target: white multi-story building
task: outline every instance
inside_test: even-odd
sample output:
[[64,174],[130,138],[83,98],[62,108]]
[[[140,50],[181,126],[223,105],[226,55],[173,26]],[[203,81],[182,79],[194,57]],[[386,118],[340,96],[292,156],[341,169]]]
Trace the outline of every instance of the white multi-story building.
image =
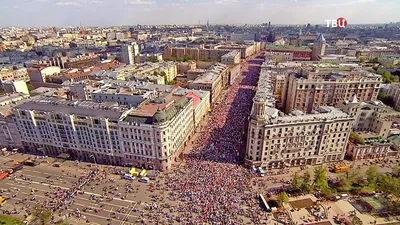
[[[14,111],[15,123],[18,128],[22,144],[28,151],[42,151],[50,155],[57,155],[63,153],[68,153],[74,158],[90,161],[94,162],[93,155],[97,163],[102,163],[120,165],[130,165],[140,167],[164,170],[169,169],[176,158],[180,155],[182,148],[190,138],[195,126],[195,119],[193,115],[197,115],[198,105],[209,104],[209,99],[205,97],[199,101],[193,97],[186,95],[175,95],[167,93],[160,97],[144,103],[133,109],[125,106],[119,106],[115,103],[98,103],[86,101],[70,101],[53,97],[40,97],[16,106]],[[202,118],[203,114],[198,116]]]
[[247,150],[246,149],[245,163],[250,166],[259,166],[270,169],[294,166],[323,164],[321,163],[343,160],[346,152],[346,146],[353,123],[353,118],[347,114],[336,108],[327,106],[318,108],[316,113],[307,115],[299,111],[294,111],[289,115],[285,115],[275,107],[274,86],[275,73],[264,66],[261,71],[256,94],[253,100],[253,105],[249,124]]
[[122,62],[128,64],[126,65],[134,64],[135,62],[135,57],[139,55],[139,46],[135,43],[130,44],[132,45],[128,45],[122,46],[122,58],[121,60]]

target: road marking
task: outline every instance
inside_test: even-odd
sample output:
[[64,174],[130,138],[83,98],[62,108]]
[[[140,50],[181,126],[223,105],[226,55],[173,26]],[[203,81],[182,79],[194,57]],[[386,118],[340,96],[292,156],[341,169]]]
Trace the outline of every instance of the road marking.
[[[28,182],[32,182],[30,183],[46,186],[59,188],[63,189],[68,190],[71,188],[68,188],[56,185],[49,184],[40,182],[32,181],[26,181]],[[24,180],[19,178],[15,178],[15,180],[24,181],[26,180]]]
[[[122,205],[118,205],[107,202],[102,202],[98,203],[90,202],[90,204],[96,205],[103,204],[112,206],[117,207],[126,207],[128,206]],[[81,200],[88,201],[88,200],[87,198],[77,197],[79,196],[75,197],[75,199],[79,199]]]
[[[135,203],[137,202],[125,199],[117,198],[113,198],[113,200],[117,200],[126,202],[131,203]],[[102,195],[90,192],[85,191],[85,194],[95,195],[96,196],[101,197]]]
[[[130,215],[134,208],[136,207],[137,203],[134,204],[136,205],[133,205],[129,211],[127,213],[120,224],[120,225],[124,225],[126,221],[130,216],[131,218],[131,215]],[[139,218],[138,216],[134,216],[134,217]]]
[[[85,215],[88,216],[96,217],[107,220],[108,219],[110,218],[108,217],[106,217],[98,215],[85,212],[80,212],[80,213]],[[122,221],[122,220],[115,218],[111,218],[113,222],[114,221]],[[67,210],[70,211],[75,212],[75,210],[69,209]],[[138,218],[140,217],[131,215],[131,217],[135,217]]]

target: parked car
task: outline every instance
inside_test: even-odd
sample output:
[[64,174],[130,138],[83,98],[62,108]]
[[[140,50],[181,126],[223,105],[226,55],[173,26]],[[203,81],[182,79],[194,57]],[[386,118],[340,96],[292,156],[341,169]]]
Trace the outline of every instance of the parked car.
[[142,179],[141,177],[139,181],[143,183],[149,183],[150,179],[146,177],[142,177]]

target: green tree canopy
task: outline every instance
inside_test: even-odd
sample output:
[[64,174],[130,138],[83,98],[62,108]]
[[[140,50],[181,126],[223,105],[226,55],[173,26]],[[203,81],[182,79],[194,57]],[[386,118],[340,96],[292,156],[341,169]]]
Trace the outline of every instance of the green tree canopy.
[[320,167],[316,167],[314,171],[314,186],[315,190],[320,191],[322,191],[329,188],[328,181],[328,177],[326,173],[327,171],[325,167],[319,166]]
[[391,95],[383,92],[380,92],[378,95],[378,100],[382,101],[384,103],[389,106],[393,107],[394,103],[393,99]]
[[357,143],[361,144],[365,144],[365,139],[359,135],[355,132],[351,132],[350,135],[350,140],[351,140]]
[[366,175],[369,186],[374,187],[376,187],[378,176],[379,170],[377,166],[373,166],[367,169],[369,170],[366,171]]
[[289,198],[286,192],[281,192],[279,196],[279,200],[283,203],[289,203]]
[[50,224],[52,215],[52,213],[51,211],[44,208],[43,205],[39,204],[32,209],[32,214],[33,216],[37,221],[40,225],[46,225]]
[[302,184],[301,177],[296,173],[292,181],[292,188],[294,188],[296,190],[300,190],[302,186]]
[[378,57],[376,57],[369,60],[371,63],[378,63],[379,61]]
[[301,187],[301,191],[304,193],[310,193],[312,191],[311,180],[311,175],[309,171],[306,171],[302,177]]

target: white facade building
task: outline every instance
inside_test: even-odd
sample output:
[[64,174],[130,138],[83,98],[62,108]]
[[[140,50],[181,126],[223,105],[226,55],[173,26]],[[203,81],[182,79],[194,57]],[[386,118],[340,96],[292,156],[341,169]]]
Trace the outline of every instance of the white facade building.
[[294,112],[290,115],[285,115],[275,107],[276,102],[274,95],[274,73],[266,67],[262,67],[258,84],[258,88],[255,96],[253,100],[253,105],[249,124],[247,149],[245,159],[246,165],[254,167],[260,166],[267,169],[307,165],[314,165],[323,163],[343,160],[346,152],[346,146],[353,124],[353,118],[340,110],[332,107],[320,107],[316,113],[306,115],[299,111]]

